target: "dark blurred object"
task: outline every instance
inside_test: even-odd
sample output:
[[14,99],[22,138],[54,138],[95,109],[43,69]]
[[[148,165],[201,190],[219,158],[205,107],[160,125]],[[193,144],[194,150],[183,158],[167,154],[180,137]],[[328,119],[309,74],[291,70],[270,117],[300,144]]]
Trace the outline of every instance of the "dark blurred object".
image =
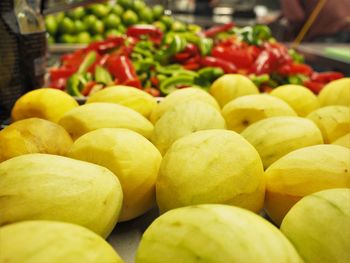
[[27,4],[26,0],[20,0],[16,1],[10,0],[0,0],[0,34],[1,38],[0,45],[0,123],[9,117],[11,108],[18,97],[29,90],[40,87],[44,84],[44,78],[46,63],[46,35],[43,18]]
[[[320,11],[308,30],[303,39],[306,42],[310,41],[319,42],[341,42],[346,43],[350,42],[350,0],[326,0]],[[284,37],[284,41],[291,41],[295,39],[310,16],[317,6],[322,1],[314,0],[280,0],[283,16],[286,20],[288,29]]]

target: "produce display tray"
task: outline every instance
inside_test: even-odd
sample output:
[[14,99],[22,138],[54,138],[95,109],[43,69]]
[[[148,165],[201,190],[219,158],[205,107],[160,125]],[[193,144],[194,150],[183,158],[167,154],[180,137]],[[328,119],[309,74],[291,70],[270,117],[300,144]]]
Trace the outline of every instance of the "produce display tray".
[[143,233],[156,217],[157,218],[159,215],[158,209],[154,208],[145,214],[137,218],[130,221],[118,223],[113,231],[107,239],[107,240],[123,259],[125,263],[133,263],[135,257],[136,251]]

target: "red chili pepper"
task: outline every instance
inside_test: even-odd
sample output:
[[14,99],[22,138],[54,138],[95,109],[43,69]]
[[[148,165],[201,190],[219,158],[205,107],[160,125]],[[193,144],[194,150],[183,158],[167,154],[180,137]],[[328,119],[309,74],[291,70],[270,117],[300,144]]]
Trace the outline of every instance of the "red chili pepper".
[[124,85],[128,85],[133,86],[139,88],[141,88],[141,83],[137,76],[136,72],[131,60],[128,57],[124,56],[120,56],[116,54],[112,54],[109,58],[107,62],[107,67],[109,72],[116,78],[117,82]]
[[108,39],[101,41],[91,43],[86,49],[87,52],[93,50],[100,52],[104,52],[111,49],[116,48],[120,46],[124,43],[125,40],[124,37],[117,37],[113,36],[115,37],[109,37]]
[[313,70],[309,65],[296,63],[287,63],[289,64],[285,64],[278,68],[277,72],[283,76],[293,75],[298,74],[302,74],[308,76],[310,76],[313,72]]
[[238,68],[249,68],[253,62],[253,57],[249,50],[246,48],[240,48],[233,46],[217,46],[212,49],[212,56],[218,58],[234,63]]
[[310,80],[306,80],[308,81],[304,81],[303,85],[308,88],[316,94],[317,94],[321,91],[325,84],[323,83]]
[[236,66],[232,63],[222,59],[208,56],[206,57],[201,58],[201,65],[207,67],[219,67],[223,69],[223,70],[226,74],[231,73],[236,73],[237,71],[237,70]]
[[151,75],[150,80],[153,86],[158,86],[159,84],[159,80],[156,76],[152,76]]
[[263,46],[264,49],[262,50],[250,69],[250,72],[258,75],[271,73],[276,70],[282,65],[286,63],[291,63],[292,59],[288,53],[288,49],[284,46],[278,43],[265,43]]
[[337,79],[343,78],[345,76],[341,73],[339,72],[335,72],[329,71],[331,72],[325,72],[319,73],[315,72],[315,73],[311,75],[311,80],[314,81],[323,83],[327,83]]
[[59,80],[57,79],[65,78],[65,79],[70,77],[76,70],[78,68],[74,68],[64,67],[65,66],[58,68],[52,68],[49,70],[50,74],[50,80],[53,82]]
[[87,96],[89,95],[91,91],[95,84],[96,86],[97,82],[93,81],[88,81],[90,82],[87,82],[81,92],[82,95]]
[[183,65],[184,68],[188,70],[196,70],[200,68],[200,65],[197,63],[187,63]]
[[128,28],[126,34],[130,37],[134,37],[138,39],[143,35],[145,35],[149,36],[150,40],[155,43],[158,44],[160,44],[162,40],[163,36],[163,35],[162,31],[158,28],[152,25],[134,25],[129,27]]
[[218,34],[218,33],[225,32],[229,30],[234,27],[234,23],[232,22],[222,25],[215,26],[203,32],[204,36],[208,37],[212,37]]
[[157,89],[151,87],[147,87],[143,90],[146,92],[155,97],[159,97],[160,95],[160,91]]

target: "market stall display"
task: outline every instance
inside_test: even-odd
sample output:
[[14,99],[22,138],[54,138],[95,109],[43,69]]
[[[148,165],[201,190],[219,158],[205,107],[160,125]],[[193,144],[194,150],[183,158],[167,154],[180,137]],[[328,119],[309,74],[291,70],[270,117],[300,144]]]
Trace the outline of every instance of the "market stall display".
[[231,23],[199,31],[197,27],[190,31],[182,32],[170,31],[164,32],[152,25],[134,25],[127,28],[125,36],[111,37],[106,40],[93,43],[84,48],[61,57],[61,65],[50,69],[50,81],[49,86],[67,91],[70,95],[80,97],[87,96],[109,85],[129,85],[146,91],[154,96],[164,96],[179,88],[194,86],[208,89],[212,82],[224,74],[237,73],[247,76],[262,92],[268,92],[280,85],[287,84],[293,84],[304,85],[316,94],[329,82],[344,77],[341,72],[316,72],[308,65],[303,62],[303,57],[295,51],[276,41],[272,36],[268,27],[260,25],[251,27],[239,28]]
[[51,41],[88,43],[84,47],[62,56],[58,64],[48,69],[47,86],[27,92],[17,99],[12,108],[10,120],[0,132],[0,263],[66,262],[76,263],[80,260],[90,263],[147,263],[210,262],[217,263],[238,262],[284,263],[319,262],[349,262],[350,228],[350,145],[350,79],[339,72],[318,72],[305,63],[299,53],[274,39],[268,27],[259,25],[240,28],[231,23],[204,28],[179,22],[164,14],[161,5],[149,9],[142,0],[118,0],[116,4],[96,4],[47,17],[46,22]]
[[[29,117],[42,117],[40,110],[55,112],[57,108],[49,108],[32,98],[22,109],[35,106],[36,110],[23,118],[30,118],[15,122],[0,132],[0,146],[5,142],[8,147],[0,149],[5,152],[10,151],[9,159],[0,162],[0,195],[7,197],[0,200],[6,216],[2,218],[0,232],[29,219],[39,226],[46,227],[40,220],[50,220],[73,223],[85,227],[106,238],[113,228],[117,224],[108,240],[125,262],[142,262],[149,259],[158,260],[170,255],[187,258],[188,262],[195,262],[195,258],[215,258],[214,262],[225,262],[232,257],[239,262],[258,257],[257,251],[263,255],[284,241],[283,249],[266,257],[266,262],[270,262],[272,256],[283,262],[300,262],[300,256],[316,257],[315,250],[322,247],[324,255],[333,259],[349,258],[346,239],[328,248],[313,238],[314,234],[327,232],[326,240],[335,240],[348,236],[343,223],[349,220],[348,206],[337,206],[337,212],[342,217],[332,217],[333,210],[326,209],[319,219],[322,228],[295,220],[295,210],[302,209],[302,202],[326,189],[341,193],[340,187],[349,189],[350,150],[342,138],[349,135],[350,108],[342,105],[344,98],[332,99],[331,105],[321,106],[304,117],[288,116],[277,117],[269,116],[254,123],[235,117],[247,127],[240,133],[226,129],[219,104],[211,94],[199,88],[187,88],[174,91],[153,107],[153,124],[135,110],[112,102],[92,102],[69,109],[58,121],[58,125],[46,119],[38,132],[28,135],[24,134],[11,144],[9,136],[26,131],[30,132],[30,122],[41,120]],[[50,241],[37,248],[40,239],[38,236],[24,250],[15,252],[18,258],[52,257],[58,258],[56,247]],[[46,138],[49,125],[61,131],[63,137],[72,136],[75,141],[67,140],[66,149],[47,149],[42,145],[49,140],[57,140],[57,136]],[[311,207],[316,211],[322,210],[325,204],[332,206],[338,202],[335,195],[331,194],[325,203],[316,203]],[[74,259],[72,249],[86,254],[85,245],[61,249],[66,258]],[[134,121],[136,116],[147,125],[148,133],[136,133],[140,122]],[[279,101],[284,99],[264,94],[246,95],[242,94],[226,104],[252,96],[270,96]],[[233,251],[230,246],[233,242],[249,244]],[[249,239],[246,231],[242,232],[242,223],[249,219]],[[340,199],[344,203],[350,203],[349,195],[341,194]],[[24,140],[30,149],[24,150],[18,140]],[[348,90],[347,85],[336,89],[339,94]],[[0,250],[9,244],[0,238]],[[160,213],[151,209],[155,204],[161,209]],[[46,93],[52,100],[57,96],[53,93]],[[269,216],[258,216],[264,209]],[[309,241],[304,245],[300,240],[300,236]],[[90,252],[97,253],[99,248],[94,246]],[[175,123],[166,130],[168,121]],[[228,238],[231,242],[223,242],[223,237]],[[338,80],[328,84],[337,86]],[[282,233],[277,228],[282,222]],[[10,258],[16,256],[10,253],[5,255]],[[62,234],[69,234],[71,230],[67,229]],[[321,94],[316,96],[317,100],[321,100]],[[207,125],[216,121],[216,126]],[[216,242],[205,242],[208,238]],[[147,214],[152,210],[152,218]],[[67,95],[64,91],[55,91]],[[52,251],[46,255],[45,250]]]

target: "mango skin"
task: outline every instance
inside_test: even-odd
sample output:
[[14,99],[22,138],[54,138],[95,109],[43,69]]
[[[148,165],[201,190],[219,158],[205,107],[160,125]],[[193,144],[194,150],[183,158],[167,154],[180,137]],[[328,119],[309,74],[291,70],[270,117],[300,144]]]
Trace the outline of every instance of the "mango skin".
[[323,143],[323,139],[322,134],[318,127],[312,121],[305,118],[284,116],[282,117],[274,117],[265,119],[257,122],[251,125],[242,132],[241,135],[256,148],[260,155],[265,169],[278,159],[290,152],[297,149],[309,146]]
[[213,82],[208,92],[216,99],[222,109],[228,102],[229,102],[238,97],[246,95],[256,94],[260,93],[258,89],[252,81],[247,77],[243,75],[237,74],[225,74]]
[[106,102],[119,104],[130,108],[138,112],[144,116],[144,117],[149,118],[152,111],[157,104],[157,100],[153,96],[142,90],[128,86],[119,85],[107,87],[95,93],[88,97],[87,103],[102,102]]
[[57,124],[43,119],[35,118],[28,118],[13,123],[0,131],[0,162],[4,161],[13,157],[30,153],[45,153],[65,156],[73,143],[73,141],[64,128]]
[[158,149],[163,156],[171,145],[178,139],[199,130],[218,129],[225,129],[226,127],[225,121],[220,113],[217,109],[206,103],[199,101],[192,101],[188,102],[182,103],[166,112],[156,123],[151,139],[152,142]]
[[332,144],[339,145],[346,147],[350,149],[350,133],[347,133],[347,134],[341,137],[340,137],[336,140],[332,142]]
[[69,222],[84,226],[95,232],[103,237],[107,237],[114,227],[117,222],[122,203],[122,190],[119,182],[115,175],[107,169],[97,165],[60,156],[45,154],[26,154],[8,160],[4,162],[0,163],[0,205],[1,209],[0,218],[0,226],[11,223],[27,220],[53,220]]
[[209,262],[222,263],[235,262],[250,263],[254,262],[269,263],[273,262],[286,263],[288,262],[293,263],[302,262],[301,258],[291,244],[276,227],[261,217],[247,210],[232,206],[213,204],[205,204],[174,209],[158,217],[148,228],[143,235],[137,251],[135,263],[142,263],[150,262],[155,263],[171,263],[184,262],[188,263],[201,262]]
[[313,111],[320,107],[318,97],[309,89],[301,85],[287,84],[288,85],[283,85],[276,88],[271,91],[270,94],[271,95],[281,99],[288,103],[295,111],[299,116],[304,117]]
[[265,210],[275,224],[280,225],[283,219],[292,206],[304,196],[323,190],[333,188],[337,188],[350,187],[350,149],[336,145],[329,145],[321,144],[298,149],[289,153],[278,160],[274,163],[265,171],[266,185]]
[[126,221],[138,217],[150,209],[155,206],[155,184],[162,158],[161,155],[154,145],[145,138],[139,134],[130,130],[113,128],[103,128],[87,133],[74,142],[68,155],[72,158],[93,163],[107,168],[117,176],[123,190],[123,203],[119,221]]
[[0,228],[0,262],[15,263],[21,262],[22,263],[63,263],[61,262],[72,263],[82,262],[89,263],[122,263],[123,261],[112,247],[102,238],[93,232],[85,228],[78,225],[63,222],[39,220],[33,221],[25,221],[4,226]]
[[350,188],[339,188],[337,189],[329,189],[314,193],[303,198],[293,206],[284,219],[281,226],[281,230],[284,234],[291,242],[305,261],[306,262],[331,262],[344,263],[349,262],[350,256],[350,229],[349,225],[350,219]]
[[155,124],[165,112],[174,107],[182,103],[197,100],[207,103],[220,110],[220,107],[214,97],[213,97],[207,92],[199,88],[188,87],[190,88],[179,89],[173,92],[166,96],[154,109],[151,114],[150,119],[153,124]]
[[319,102],[322,107],[332,105],[337,105],[350,106],[350,78],[348,77],[349,78],[344,78],[332,81],[323,87],[323,88],[318,95]]
[[68,112],[59,120],[59,124],[64,127],[74,140],[86,133],[101,128],[124,128],[132,130],[139,133],[147,138],[151,137],[153,130],[153,124],[139,113],[127,107],[112,103],[90,103],[78,107]]
[[316,125],[318,126],[322,133],[325,143],[331,143],[341,137],[350,132],[350,107],[343,106],[337,105],[331,105],[333,106],[328,106],[320,108],[310,113],[306,118],[307,118],[315,122]]
[[161,213],[179,207],[198,204],[211,203],[227,204],[242,207],[256,212],[260,211],[263,205],[265,190],[265,186],[262,163],[258,153],[243,137],[233,131],[212,129],[214,130],[209,130],[199,131],[183,137],[175,142],[164,156],[161,166],[156,184],[156,193],[157,203]]
[[48,120],[57,123],[60,118],[68,111],[74,108],[79,106],[76,100],[65,92],[63,91],[51,88],[41,88],[39,89],[33,90],[26,93],[22,96],[16,101],[11,113],[12,121],[17,121],[23,119],[29,118],[36,117]]
[[263,119],[279,116],[297,116],[296,112],[285,102],[283,100],[267,94],[256,94],[250,95],[241,96],[231,101],[224,106],[222,110],[223,117],[224,117],[227,124],[228,129],[241,133],[241,132],[252,124]]

